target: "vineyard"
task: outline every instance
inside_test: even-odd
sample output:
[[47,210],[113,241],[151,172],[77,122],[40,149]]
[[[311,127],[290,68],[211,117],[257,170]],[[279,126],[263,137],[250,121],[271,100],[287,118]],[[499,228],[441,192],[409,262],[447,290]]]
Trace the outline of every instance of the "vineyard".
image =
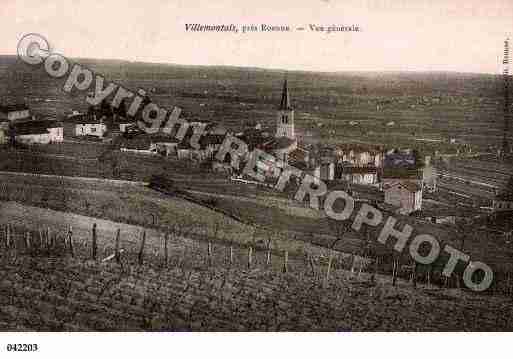
[[471,330],[490,331],[511,329],[512,302],[500,296],[480,295],[456,289],[436,287],[428,284],[418,285],[415,290],[404,277],[393,287],[388,277],[371,272],[365,263],[343,256],[335,256],[328,264],[319,253],[301,256],[269,250],[190,239],[185,230],[162,233],[157,241],[142,230],[137,241],[125,240],[123,232],[118,231],[107,241],[94,225],[90,237],[71,229],[40,228],[6,225],[0,230],[0,329],[8,331],[255,331],[322,331]]

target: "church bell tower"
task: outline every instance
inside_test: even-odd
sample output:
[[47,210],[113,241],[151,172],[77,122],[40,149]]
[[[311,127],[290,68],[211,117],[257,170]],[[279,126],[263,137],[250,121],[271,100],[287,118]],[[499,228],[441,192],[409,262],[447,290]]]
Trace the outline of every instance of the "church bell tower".
[[283,137],[289,138],[295,140],[294,119],[294,111],[291,106],[289,93],[288,91],[287,80],[285,80],[283,86],[283,87],[280,105],[277,114],[276,138]]

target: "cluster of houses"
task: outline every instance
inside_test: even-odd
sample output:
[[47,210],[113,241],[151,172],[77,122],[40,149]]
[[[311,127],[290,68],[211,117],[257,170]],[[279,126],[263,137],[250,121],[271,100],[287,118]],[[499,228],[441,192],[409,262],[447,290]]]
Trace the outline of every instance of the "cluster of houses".
[[[261,124],[238,133],[231,133],[245,142],[248,146],[250,151],[257,148],[273,155],[284,163],[294,166],[333,186],[341,183],[374,187],[383,193],[385,203],[397,207],[401,213],[407,214],[421,210],[423,190],[436,190],[436,179],[431,169],[429,158],[421,159],[413,150],[386,150],[381,146],[358,144],[319,145],[304,145],[298,142],[295,129],[294,110],[292,106],[286,79],[283,84],[280,103],[276,111],[275,129],[262,129]],[[120,151],[177,157],[181,160],[190,160],[210,163],[213,170],[231,172],[230,163],[220,163],[215,160],[215,155],[229,131],[221,125],[213,123],[198,123],[206,126],[204,134],[199,141],[199,148],[192,148],[187,140],[179,142],[173,137],[162,134],[149,134],[138,131],[133,118],[129,120],[103,104],[84,113],[73,111],[60,122],[53,120],[36,120],[27,105],[0,106],[0,143],[14,140],[18,142],[30,144],[44,144],[62,142],[64,138],[80,138],[101,139],[118,134]],[[193,122],[187,135],[192,137],[195,126]],[[273,170],[265,175],[271,177],[278,175]]]
[[66,138],[78,138],[82,137],[87,138],[102,139],[106,137],[109,132],[126,132],[135,127],[135,123],[133,120],[129,121],[125,117],[119,116],[113,112],[106,114],[104,110],[100,107],[92,108],[86,113],[74,111],[66,115],[62,122],[52,118],[37,119],[32,113],[29,107],[26,104],[0,105],[0,144],[12,143],[16,142],[26,144],[46,144],[62,142]]
[[63,128],[62,124],[54,119],[36,119],[27,105],[23,104],[10,105],[0,106],[0,144],[16,142],[29,144],[34,143],[46,144],[63,141]]
[[[229,162],[221,163],[215,160],[215,156],[228,133],[235,135],[247,144],[250,151],[257,148],[273,155],[277,159],[302,170],[325,182],[329,188],[336,188],[343,183],[348,188],[366,188],[380,194],[380,200],[400,213],[408,215],[419,213],[422,209],[423,191],[436,191],[436,178],[429,157],[423,157],[414,150],[406,149],[395,149],[387,150],[381,146],[364,144],[304,145],[299,142],[295,131],[294,110],[291,103],[286,79],[283,85],[280,103],[276,111],[275,129],[263,129],[261,124],[238,133],[229,132],[224,126],[213,123],[192,123],[185,140],[180,142],[173,137],[161,133],[149,134],[138,131],[134,120],[114,111],[103,104],[84,113],[73,111],[60,122],[53,119],[37,120],[26,105],[0,106],[0,144],[14,141],[30,144],[44,144],[61,142],[66,138],[84,137],[94,139],[101,139],[118,134],[120,151],[174,157],[178,159],[209,163],[214,171],[232,172]],[[494,202],[495,211],[513,211],[513,201],[510,194],[499,194]],[[193,148],[189,145],[188,136],[192,136],[196,125],[205,125],[205,131],[199,140],[199,147]],[[271,179],[278,175],[274,170],[264,174]]]

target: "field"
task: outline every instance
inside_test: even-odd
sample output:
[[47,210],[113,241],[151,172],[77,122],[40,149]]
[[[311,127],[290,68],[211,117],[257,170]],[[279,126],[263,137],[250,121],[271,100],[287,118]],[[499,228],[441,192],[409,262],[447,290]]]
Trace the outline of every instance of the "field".
[[[150,237],[142,265],[137,259],[138,244],[125,237],[133,235],[128,228],[122,227],[121,245],[124,250],[119,264],[114,261],[99,261],[113,250],[113,239],[97,238],[100,244],[98,260],[91,260],[90,238],[80,230],[73,230],[73,258],[66,240],[66,232],[53,227],[50,236],[37,234],[33,226],[25,227],[17,225],[10,227],[10,241],[7,245],[5,225],[0,232],[0,294],[0,326],[1,330],[90,331],[137,331],[141,330],[202,331],[417,331],[511,330],[511,302],[501,296],[478,295],[460,290],[418,284],[414,290],[409,282],[401,279],[392,287],[389,277],[350,270],[344,259],[337,260],[327,281],[325,264],[317,260],[307,266],[298,258],[289,260],[287,273],[282,273],[283,257],[273,255],[270,265],[266,264],[264,252],[255,252],[252,266],[248,270],[246,250],[235,249],[233,265],[228,264],[226,247],[216,245],[209,261],[204,243],[173,235],[170,241],[170,254],[166,265],[161,251],[163,246]],[[30,235],[29,247],[25,239],[27,231]]]
[[[159,105],[170,108],[175,105],[181,107],[186,118],[216,121],[236,131],[259,123],[274,129],[275,111],[279,101],[283,78],[287,77],[296,114],[296,128],[304,141],[349,142],[381,143],[391,147],[404,146],[417,147],[427,151],[454,152],[465,143],[472,144],[475,149],[489,150],[489,146],[500,146],[503,126],[501,101],[503,87],[499,76],[453,73],[333,73],[289,72],[248,68],[184,66],[81,59],[76,60],[108,78],[133,90],[142,88],[150,92],[151,98]],[[70,96],[62,92],[63,80],[49,80],[42,69],[33,69],[21,64],[13,57],[1,57],[0,62],[0,75],[3,79],[0,94],[4,101],[26,100],[36,113],[60,118],[71,109],[86,110],[86,104],[81,95]],[[461,145],[449,145],[448,138],[456,138]]]
[[[218,225],[218,240],[245,245],[251,243],[263,249],[271,237],[277,247],[302,255],[313,250],[320,251],[334,244],[337,233],[330,223],[321,213],[283,199],[259,194],[253,196],[218,194],[214,192],[200,192],[207,198],[215,198],[217,206],[242,218],[248,224],[243,224],[198,205],[150,190],[140,184],[99,180],[86,180],[57,177],[52,178],[11,174],[0,174],[3,181],[1,188],[1,199],[59,211],[66,210],[70,215],[79,214],[128,224],[165,229],[176,225],[189,228],[196,235],[211,235]],[[509,274],[512,270],[513,247],[500,235],[491,233],[477,224],[463,233],[458,232],[456,227],[448,225],[436,225],[402,216],[401,221],[414,226],[416,233],[430,233],[440,240],[443,248],[445,243],[460,249],[462,236],[465,237],[465,252],[471,255],[473,259],[487,262],[495,272],[494,286],[503,288],[509,286]],[[364,255],[366,248],[371,248],[374,253],[382,258],[382,262],[390,268],[391,249],[377,243],[376,238],[379,228],[366,241],[363,234],[351,232],[345,233],[343,241],[337,241],[336,250],[347,254]],[[435,266],[438,273],[445,262],[443,256]],[[29,216],[42,220],[44,212],[36,212]],[[58,220],[68,215],[58,212],[53,216]],[[1,209],[6,219],[10,213],[4,205]],[[405,250],[404,264],[408,264],[408,254]],[[16,211],[18,218],[23,218],[22,212]],[[56,225],[53,220],[47,225]]]

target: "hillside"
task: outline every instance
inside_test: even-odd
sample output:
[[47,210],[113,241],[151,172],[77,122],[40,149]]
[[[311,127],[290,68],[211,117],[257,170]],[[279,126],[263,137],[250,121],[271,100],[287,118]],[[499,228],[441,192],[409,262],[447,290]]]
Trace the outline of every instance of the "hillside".
[[[182,108],[185,117],[220,122],[233,129],[256,124],[273,125],[283,77],[287,77],[296,114],[296,126],[305,141],[315,141],[322,137],[325,142],[351,141],[423,147],[427,150],[456,151],[446,142],[449,137],[487,149],[489,145],[499,145],[502,134],[502,84],[499,76],[480,74],[448,73],[318,73],[230,67],[213,67],[136,63],[122,61],[78,60],[103,75],[110,81],[115,81],[133,90],[140,88],[150,91],[151,98],[160,105],[171,108],[176,105]],[[71,109],[85,110],[87,106],[80,96],[71,97],[61,91],[63,80],[51,80],[39,69],[29,68],[12,57],[0,57],[0,95],[4,102],[25,99],[37,113],[58,116]],[[424,139],[442,141],[429,142]],[[386,126],[392,121],[394,126]]]
[[[144,264],[137,264],[136,244],[127,243],[123,235],[121,263],[90,260],[89,238],[73,233],[73,258],[64,239],[66,233],[52,228],[49,235],[33,233],[27,247],[25,239],[26,227],[12,226],[9,233],[11,239],[7,245],[5,229],[0,232],[0,329],[4,331],[191,331],[451,331],[488,331],[511,330],[511,303],[503,297],[483,295],[457,290],[421,285],[415,290],[406,282],[401,280],[392,288],[388,277],[379,275],[372,280],[370,273],[353,273],[342,263],[332,269],[329,281],[324,280],[326,267],[316,262],[312,266],[302,265],[300,261],[291,261],[288,273],[281,273],[282,258],[272,256],[272,266],[266,265],[263,257],[257,255],[250,269],[246,266],[243,252],[236,251],[234,265],[227,264],[226,249],[216,247],[212,261],[206,261],[205,248],[194,241],[171,237],[172,248],[168,263],[164,264],[162,255],[147,252]],[[102,248],[98,259],[109,253]]]

